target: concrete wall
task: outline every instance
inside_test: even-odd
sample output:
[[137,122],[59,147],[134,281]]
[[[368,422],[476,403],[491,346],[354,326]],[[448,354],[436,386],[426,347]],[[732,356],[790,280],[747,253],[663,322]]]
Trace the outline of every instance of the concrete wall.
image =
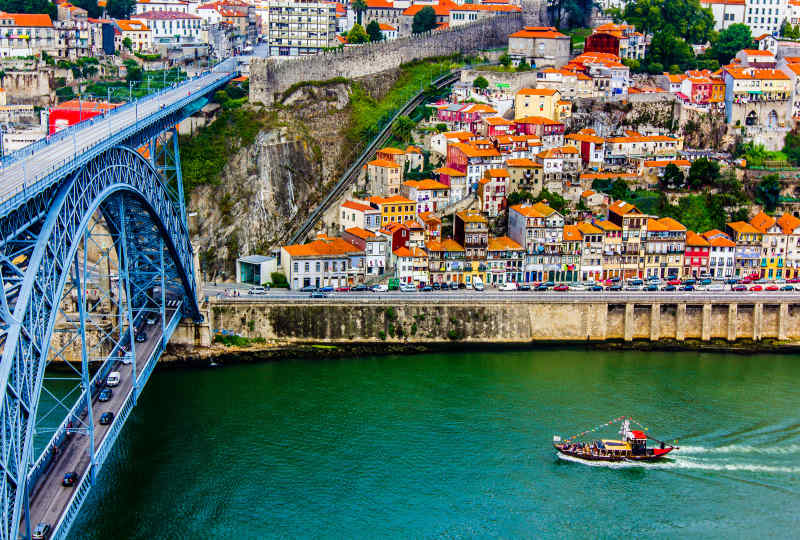
[[485,49],[506,46],[509,34],[519,30],[523,24],[523,17],[516,13],[482,19],[471,24],[390,41],[360,45],[301,58],[282,60],[274,58],[253,58],[250,68],[250,101],[271,104],[276,96],[297,82],[312,80],[326,80],[341,77],[349,79],[366,76],[397,67],[412,60],[453,54],[457,52],[472,53]]
[[[724,340],[748,339],[756,341],[766,338],[782,340],[800,340],[800,304],[739,302],[727,303],[670,302],[624,303],[552,301],[479,302],[439,301],[435,304],[406,302],[398,298],[361,303],[338,302],[334,299],[313,303],[284,304],[280,302],[211,300],[207,324],[210,330],[228,330],[243,336],[294,341],[377,341],[385,337],[386,341],[438,342],[451,340],[487,342],[575,341],[617,339],[626,341],[671,339]],[[184,344],[191,341],[191,332],[186,332]]]

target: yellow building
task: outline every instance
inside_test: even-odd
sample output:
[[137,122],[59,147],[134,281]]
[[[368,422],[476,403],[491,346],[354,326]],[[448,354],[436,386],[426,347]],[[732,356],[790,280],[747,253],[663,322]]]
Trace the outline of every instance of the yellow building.
[[761,244],[760,273],[760,278],[771,279],[784,278],[784,267],[788,250],[787,245],[788,236],[784,235],[783,231],[776,219],[768,215],[762,211],[750,220],[751,225],[763,233]]
[[381,225],[384,226],[389,223],[402,223],[415,218],[417,204],[415,201],[399,195],[388,197],[379,197],[375,196],[370,198],[369,202],[381,212]]
[[535,89],[523,88],[515,95],[515,120],[518,119],[532,116],[545,117],[550,120],[557,122],[559,121],[561,94],[558,90],[545,88]]

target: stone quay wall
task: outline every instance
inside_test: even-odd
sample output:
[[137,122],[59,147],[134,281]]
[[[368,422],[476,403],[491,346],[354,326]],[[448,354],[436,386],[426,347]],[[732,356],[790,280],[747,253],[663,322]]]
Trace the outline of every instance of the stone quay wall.
[[491,300],[412,302],[389,298],[362,302],[327,300],[310,302],[245,301],[211,299],[207,306],[207,317],[202,331],[188,322],[172,339],[175,345],[207,346],[212,331],[226,330],[245,337],[299,343],[383,342],[439,343],[451,341],[490,343],[565,342],[620,340],[624,341],[695,340],[703,341],[722,340],[726,341],[771,339],[788,342],[800,340],[800,303],[748,301],[703,302],[694,299],[683,302],[658,301],[580,302],[539,300],[506,302]]
[[250,103],[273,104],[276,96],[294,84],[304,81],[322,81],[342,77],[349,79],[363,77],[398,67],[413,60],[450,55],[457,52],[466,54],[508,45],[508,35],[523,27],[523,17],[519,12],[485,18],[469,24],[388,41],[353,46],[304,57],[285,60],[274,58],[253,58],[250,67]]

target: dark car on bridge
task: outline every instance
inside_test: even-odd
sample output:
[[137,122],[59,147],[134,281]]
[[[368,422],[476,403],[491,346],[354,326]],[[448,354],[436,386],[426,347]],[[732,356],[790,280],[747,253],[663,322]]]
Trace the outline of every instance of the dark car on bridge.
[[518,286],[517,291],[529,291],[531,290],[531,286],[527,284],[522,283],[518,284]]
[[73,487],[77,483],[78,477],[77,473],[75,471],[71,471],[64,474],[62,481],[62,486],[67,487]]
[[328,294],[326,292],[320,291],[315,291],[310,294],[310,298],[328,298]]
[[36,527],[33,532],[31,538],[34,540],[43,540],[47,539],[50,535],[51,531],[51,527],[49,523],[40,522]]
[[738,284],[731,287],[731,290],[735,292],[742,292],[747,290],[747,288],[746,286],[741,284]]
[[138,343],[144,343],[147,339],[147,335],[145,331],[143,330],[139,330],[135,335],[135,342]]
[[611,291],[615,292],[622,291],[622,286],[619,284],[615,284],[610,286],[609,285],[606,289],[607,291]]
[[663,286],[661,290],[667,292],[672,292],[677,290],[677,287],[673,284],[669,284],[667,285]]
[[350,289],[353,292],[365,292],[369,290],[367,286],[363,284],[359,284],[354,286]]
[[100,393],[98,397],[98,401],[102,402],[106,402],[110,400],[113,394],[111,388],[104,388]]
[[738,284],[739,280],[736,278],[730,278],[725,280],[724,284],[734,285]]
[[791,285],[785,285],[780,288],[781,291],[793,291],[795,290],[793,286]]
[[658,286],[653,284],[649,285],[647,285],[644,289],[644,291],[652,292],[657,291],[659,290]]
[[111,412],[104,412],[100,417],[99,421],[100,425],[109,425],[113,422],[114,414]]
[[602,285],[596,284],[589,287],[590,292],[591,291],[595,291],[595,292],[604,290]]
[[300,289],[300,292],[314,292],[318,289],[312,285],[308,285],[303,287]]

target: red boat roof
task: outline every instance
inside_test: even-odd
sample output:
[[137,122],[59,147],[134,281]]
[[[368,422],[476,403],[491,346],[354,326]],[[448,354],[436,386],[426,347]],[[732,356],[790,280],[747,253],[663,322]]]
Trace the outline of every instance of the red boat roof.
[[636,439],[647,439],[647,435],[642,431],[638,430],[632,430],[631,433],[633,438]]

